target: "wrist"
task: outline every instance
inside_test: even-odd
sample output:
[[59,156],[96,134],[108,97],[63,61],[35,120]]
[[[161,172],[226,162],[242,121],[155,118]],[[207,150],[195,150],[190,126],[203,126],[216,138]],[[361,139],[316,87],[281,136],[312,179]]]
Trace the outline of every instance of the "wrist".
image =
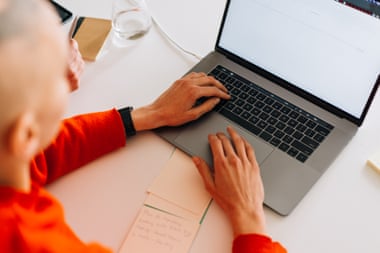
[[265,216],[263,208],[259,208],[261,209],[253,212],[251,211],[246,211],[244,210],[236,212],[235,213],[230,215],[230,219],[232,224],[234,234],[234,238],[235,237],[242,234],[260,234],[265,235],[266,233],[266,227]]
[[150,130],[163,126],[164,124],[162,118],[160,115],[159,111],[154,109],[152,106],[146,106],[135,109],[131,112],[131,116],[134,126],[137,132],[138,131]]

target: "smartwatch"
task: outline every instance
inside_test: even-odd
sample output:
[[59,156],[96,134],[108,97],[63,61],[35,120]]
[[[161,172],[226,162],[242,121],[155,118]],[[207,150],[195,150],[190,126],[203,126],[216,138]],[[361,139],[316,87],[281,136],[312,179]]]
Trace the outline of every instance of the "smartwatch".
[[132,109],[133,111],[133,107],[126,107],[118,110],[120,114],[124,125],[126,136],[128,137],[132,136],[136,134],[136,131],[132,121],[131,114]]

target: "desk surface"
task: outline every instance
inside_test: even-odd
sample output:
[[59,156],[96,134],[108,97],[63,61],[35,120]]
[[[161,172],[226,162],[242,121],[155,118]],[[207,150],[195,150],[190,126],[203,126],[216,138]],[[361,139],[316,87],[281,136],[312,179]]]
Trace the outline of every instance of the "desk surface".
[[[380,103],[378,94],[364,124],[346,148],[291,214],[286,217],[279,216],[270,210],[266,209],[268,232],[274,239],[280,241],[291,253],[350,252],[378,252],[380,247],[378,237],[380,226],[380,175],[364,165],[367,158],[379,149],[380,131]],[[151,132],[146,132],[137,135],[127,142],[126,147],[112,153],[49,185],[48,189],[64,204],[67,220],[77,234],[85,241],[97,241],[115,250],[119,248],[146,196],[145,191],[158,174],[173,150],[173,146],[162,140]],[[197,60],[190,56],[183,54],[164,38],[155,25],[151,30],[143,40],[132,48],[115,48],[110,44],[106,45],[103,57],[93,63],[87,63],[80,89],[71,95],[67,116],[129,105],[139,106],[149,103],[175,80],[186,72]],[[165,30],[180,44],[188,50],[204,55],[213,49],[225,1],[211,0],[207,1],[199,0],[186,1],[164,0],[158,1],[146,0],[151,12]],[[213,203],[189,252],[230,252],[232,239],[231,229],[221,209]],[[110,18],[111,5],[109,0],[90,1],[60,0],[63,4],[76,14],[86,16]]]

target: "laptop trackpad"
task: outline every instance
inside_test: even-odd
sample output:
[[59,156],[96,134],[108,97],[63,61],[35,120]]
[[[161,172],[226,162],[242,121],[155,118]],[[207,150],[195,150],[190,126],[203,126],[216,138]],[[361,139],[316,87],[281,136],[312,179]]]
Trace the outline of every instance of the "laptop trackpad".
[[209,113],[209,114],[186,127],[177,137],[174,142],[184,151],[192,155],[196,155],[202,157],[210,165],[212,165],[212,156],[208,141],[208,134],[213,133],[222,132],[226,133],[227,126],[233,126],[236,131],[242,136],[254,147],[256,158],[260,165],[273,150],[272,147],[250,133],[224,118],[224,117],[214,112]]

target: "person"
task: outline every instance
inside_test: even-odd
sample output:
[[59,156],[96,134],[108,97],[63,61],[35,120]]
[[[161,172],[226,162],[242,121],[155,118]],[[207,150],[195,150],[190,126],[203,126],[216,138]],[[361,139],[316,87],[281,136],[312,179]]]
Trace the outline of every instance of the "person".
[[[0,247],[2,252],[110,252],[107,248],[96,243],[85,243],[79,239],[65,221],[62,207],[58,201],[44,189],[45,185],[97,158],[125,145],[126,141],[137,132],[156,128],[162,126],[176,126],[196,119],[213,108],[222,99],[229,99],[227,91],[221,83],[203,73],[192,73],[176,81],[151,104],[132,110],[125,108],[87,114],[61,120],[65,110],[69,92],[78,88],[79,75],[83,69],[83,65],[78,56],[77,45],[71,40],[70,54],[67,37],[63,34],[58,17],[46,0],[0,0],[0,224]],[[217,203],[223,208],[231,223],[234,234],[233,252],[287,252],[280,244],[272,241],[266,234],[263,206],[264,193],[258,165],[256,161],[253,148],[232,128],[227,128],[230,137],[222,133],[210,134],[209,140],[214,159],[214,175],[211,175],[208,165],[199,157],[192,158],[201,175],[207,188]],[[210,97],[203,104],[194,106],[199,97]]]

